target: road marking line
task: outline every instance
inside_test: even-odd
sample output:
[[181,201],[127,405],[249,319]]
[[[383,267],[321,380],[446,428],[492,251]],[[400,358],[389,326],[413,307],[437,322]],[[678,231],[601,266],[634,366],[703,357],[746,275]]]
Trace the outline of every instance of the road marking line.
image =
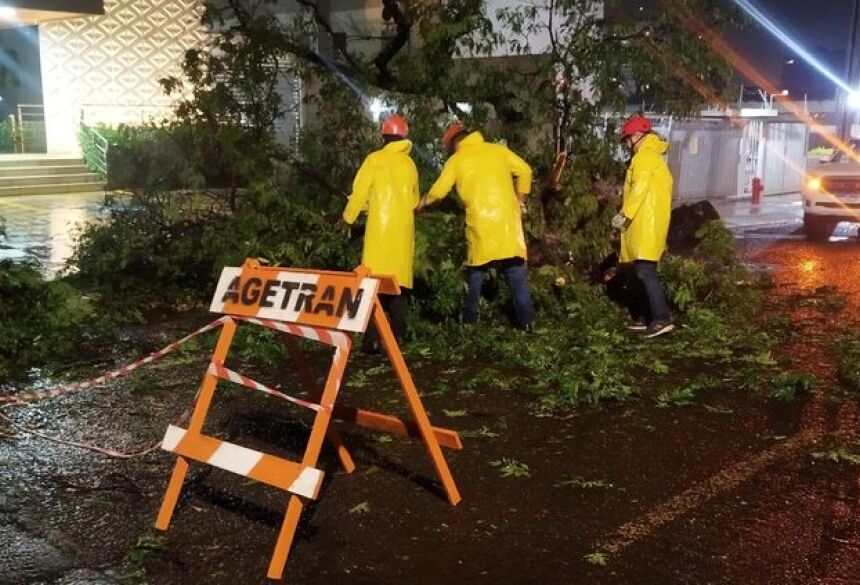
[[598,550],[611,554],[617,554],[641,539],[649,537],[657,530],[665,525],[673,522],[681,516],[701,506],[713,498],[739,486],[767,467],[779,460],[795,453],[818,439],[822,434],[817,430],[803,432],[753,457],[740,462],[674,496],[653,508],[638,518],[623,525],[598,545]]

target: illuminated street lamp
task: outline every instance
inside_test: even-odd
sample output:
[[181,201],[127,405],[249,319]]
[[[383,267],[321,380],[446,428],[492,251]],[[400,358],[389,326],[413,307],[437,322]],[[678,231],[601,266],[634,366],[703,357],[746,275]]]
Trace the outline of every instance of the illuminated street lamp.
[[856,109],[860,109],[860,90],[854,90],[847,93],[846,102],[849,108]]
[[368,107],[371,113],[374,122],[379,122],[381,117],[382,113],[385,109],[384,105],[381,99],[377,98],[372,98]]

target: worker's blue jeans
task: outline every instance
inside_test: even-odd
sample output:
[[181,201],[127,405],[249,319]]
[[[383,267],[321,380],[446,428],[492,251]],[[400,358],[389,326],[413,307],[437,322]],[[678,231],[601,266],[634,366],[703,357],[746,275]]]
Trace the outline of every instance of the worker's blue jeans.
[[648,303],[649,315],[646,316],[648,323],[657,322],[663,324],[667,324],[671,322],[670,310],[657,273],[657,262],[641,260],[634,261],[634,271],[636,276],[643,284]]
[[463,323],[475,323],[478,319],[480,297],[484,279],[487,272],[490,268],[495,268],[505,276],[511,291],[516,322],[517,326],[524,329],[534,321],[534,310],[527,277],[527,267],[524,260],[520,258],[512,258],[493,262],[480,266],[466,268],[466,278],[468,289],[463,316]]

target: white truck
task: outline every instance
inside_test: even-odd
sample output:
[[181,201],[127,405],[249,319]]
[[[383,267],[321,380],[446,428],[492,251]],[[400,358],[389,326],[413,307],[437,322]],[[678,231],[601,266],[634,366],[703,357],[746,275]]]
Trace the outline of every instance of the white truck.
[[826,241],[832,234],[837,224],[844,221],[849,222],[860,223],[860,140],[852,140],[848,142],[849,152],[837,149],[831,158],[823,159],[809,167],[802,192],[804,216],[804,226],[807,237],[812,240]]

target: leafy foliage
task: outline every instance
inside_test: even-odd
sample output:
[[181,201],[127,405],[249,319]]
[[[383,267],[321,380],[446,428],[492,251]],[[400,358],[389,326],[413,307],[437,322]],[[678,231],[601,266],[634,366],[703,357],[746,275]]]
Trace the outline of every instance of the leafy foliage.
[[530,477],[529,466],[512,458],[504,457],[500,459],[490,462],[490,466],[497,468],[502,478],[513,478]]
[[576,489],[590,490],[601,489],[610,489],[614,487],[613,484],[604,479],[585,479],[579,476],[575,476],[567,480],[564,480],[556,484],[555,487],[566,487]]
[[596,551],[588,554],[584,556],[584,560],[589,564],[596,566],[607,566],[609,560],[609,556],[605,552]]
[[[719,369],[770,343],[765,333],[753,331],[743,316],[759,307],[760,292],[737,261],[728,231],[719,222],[704,227],[694,257],[667,257],[660,271],[683,328],[658,348],[623,330],[625,315],[585,274],[614,247],[608,221],[617,207],[617,189],[624,167],[607,110],[620,113],[630,99],[644,99],[666,113],[683,113],[703,99],[692,95],[680,70],[721,88],[728,70],[700,41],[683,14],[718,28],[733,18],[705,0],[679,0],[678,14],[651,14],[639,21],[599,16],[597,0],[560,0],[520,6],[489,15],[473,0],[384,4],[394,27],[378,44],[350,45],[360,32],[344,37],[311,0],[291,19],[271,18],[271,0],[228,0],[206,8],[204,19],[215,31],[204,50],[188,51],[181,78],[164,79],[164,88],[180,101],[173,122],[105,130],[112,144],[111,185],[133,189],[130,197],[110,201],[107,221],[84,229],[71,263],[77,272],[70,278],[101,301],[131,313],[192,307],[204,301],[220,268],[256,256],[288,265],[348,270],[359,263],[363,226],[347,229],[339,220],[353,177],[365,154],[380,145],[366,105],[375,96],[408,115],[423,190],[430,185],[444,159],[439,139],[443,125],[457,116],[495,140],[503,140],[535,166],[538,179],[525,218],[530,254],[531,284],[539,317],[537,333],[527,338],[505,324],[511,298],[499,275],[490,273],[482,302],[483,323],[470,329],[456,323],[464,289],[459,263],[464,256],[463,215],[454,197],[417,218],[415,281],[411,302],[411,353],[420,358],[454,364],[491,364],[470,374],[463,392],[485,386],[534,388],[536,413],[547,414],[574,404],[627,399],[642,393],[651,378],[675,371],[675,357],[682,354]],[[299,80],[305,89],[305,123],[297,140],[277,141],[272,129],[288,112],[281,86]],[[266,333],[237,338],[237,345],[273,365],[283,351]],[[564,172],[552,177],[551,169],[560,150],[570,155]],[[360,370],[351,373],[353,387],[370,383],[371,374]],[[545,31],[553,33],[548,47],[526,47]],[[405,34],[410,41],[408,50],[398,44]]]
[[814,391],[816,380],[814,376],[808,373],[795,373],[785,372],[779,374],[772,379],[769,386],[769,396],[776,400],[784,402],[789,402],[795,399],[798,394],[808,394]]
[[[206,190],[210,198],[216,199],[230,195],[235,199],[237,189],[249,183],[247,163],[224,144],[251,140],[245,128],[236,126],[215,131],[212,127],[180,120],[161,124],[152,123],[139,126],[121,125],[115,128],[99,125],[98,130],[109,141],[108,160],[108,189],[134,189],[139,191],[156,192],[185,189]],[[265,169],[271,173],[272,165],[268,163]]]
[[838,361],[838,373],[844,389],[853,394],[860,394],[860,336],[852,335],[842,335],[834,345],[833,352],[836,356]]
[[817,460],[821,460],[830,461],[836,463],[847,463],[853,465],[860,465],[860,455],[846,447],[839,447],[829,451],[820,451],[812,453],[812,457]]
[[672,390],[661,393],[657,398],[656,403],[657,407],[662,408],[673,406],[688,406],[693,404],[695,400],[701,393],[712,391],[722,386],[719,380],[705,377],[698,377],[690,383]]
[[[726,64],[695,39],[696,33],[678,14],[696,14],[699,21],[718,28],[732,19],[705,0],[683,0],[678,10],[655,13],[640,21],[602,17],[598,0],[554,0],[486,14],[482,3],[464,0],[442,3],[386,3],[383,17],[396,25],[378,44],[351,46],[347,38],[366,38],[359,30],[345,36],[314,1],[300,1],[301,10],[290,18],[272,18],[272,0],[228,1],[206,6],[203,22],[215,31],[205,46],[186,53],[182,76],[163,80],[164,89],[179,100],[173,122],[111,131],[110,185],[135,189],[132,208],[111,216],[122,236],[112,240],[121,267],[144,267],[131,288],[137,289],[146,282],[163,284],[163,300],[175,293],[185,302],[188,284],[214,272],[227,256],[264,254],[271,259],[342,268],[354,263],[357,240],[333,233],[346,192],[363,156],[377,145],[366,107],[371,96],[379,96],[408,114],[423,185],[426,189],[441,163],[440,127],[454,116],[481,127],[491,139],[503,139],[535,166],[540,179],[526,219],[533,265],[573,262],[581,268],[598,261],[612,248],[608,218],[615,212],[617,182],[624,167],[616,157],[617,146],[602,116],[605,110],[619,111],[631,98],[651,97],[666,112],[685,112],[693,102],[678,83],[677,64],[654,58],[653,51],[676,58],[697,78],[715,82],[727,76]],[[416,299],[424,314],[449,319],[455,315],[462,289],[456,270],[463,253],[462,218],[454,202],[419,222]],[[285,101],[282,87],[302,81],[307,121],[298,141],[279,142],[271,129],[296,105]],[[85,233],[75,263],[92,285],[116,289],[109,272],[93,265],[105,247],[99,231]],[[567,150],[572,161],[559,177],[547,177],[558,151]],[[682,306],[696,282],[687,282],[675,292]],[[547,48],[529,46],[546,32],[552,41]],[[159,266],[145,254],[159,255],[169,266]],[[319,37],[332,53],[318,50]],[[482,58],[507,54],[506,60]]]
[[139,537],[137,542],[133,548],[127,553],[124,560],[129,563],[138,565],[141,564],[154,553],[163,552],[166,548],[165,538],[163,536],[154,534],[144,534]]
[[68,284],[60,281],[45,281],[37,265],[31,262],[16,262],[8,260],[0,260],[0,326],[0,379],[23,379],[31,367],[42,366],[62,357],[68,357],[81,348],[92,332],[87,332],[86,324],[94,317],[93,306],[89,300]]
[[16,139],[14,127],[11,120],[0,120],[0,153],[15,153],[15,141]]

